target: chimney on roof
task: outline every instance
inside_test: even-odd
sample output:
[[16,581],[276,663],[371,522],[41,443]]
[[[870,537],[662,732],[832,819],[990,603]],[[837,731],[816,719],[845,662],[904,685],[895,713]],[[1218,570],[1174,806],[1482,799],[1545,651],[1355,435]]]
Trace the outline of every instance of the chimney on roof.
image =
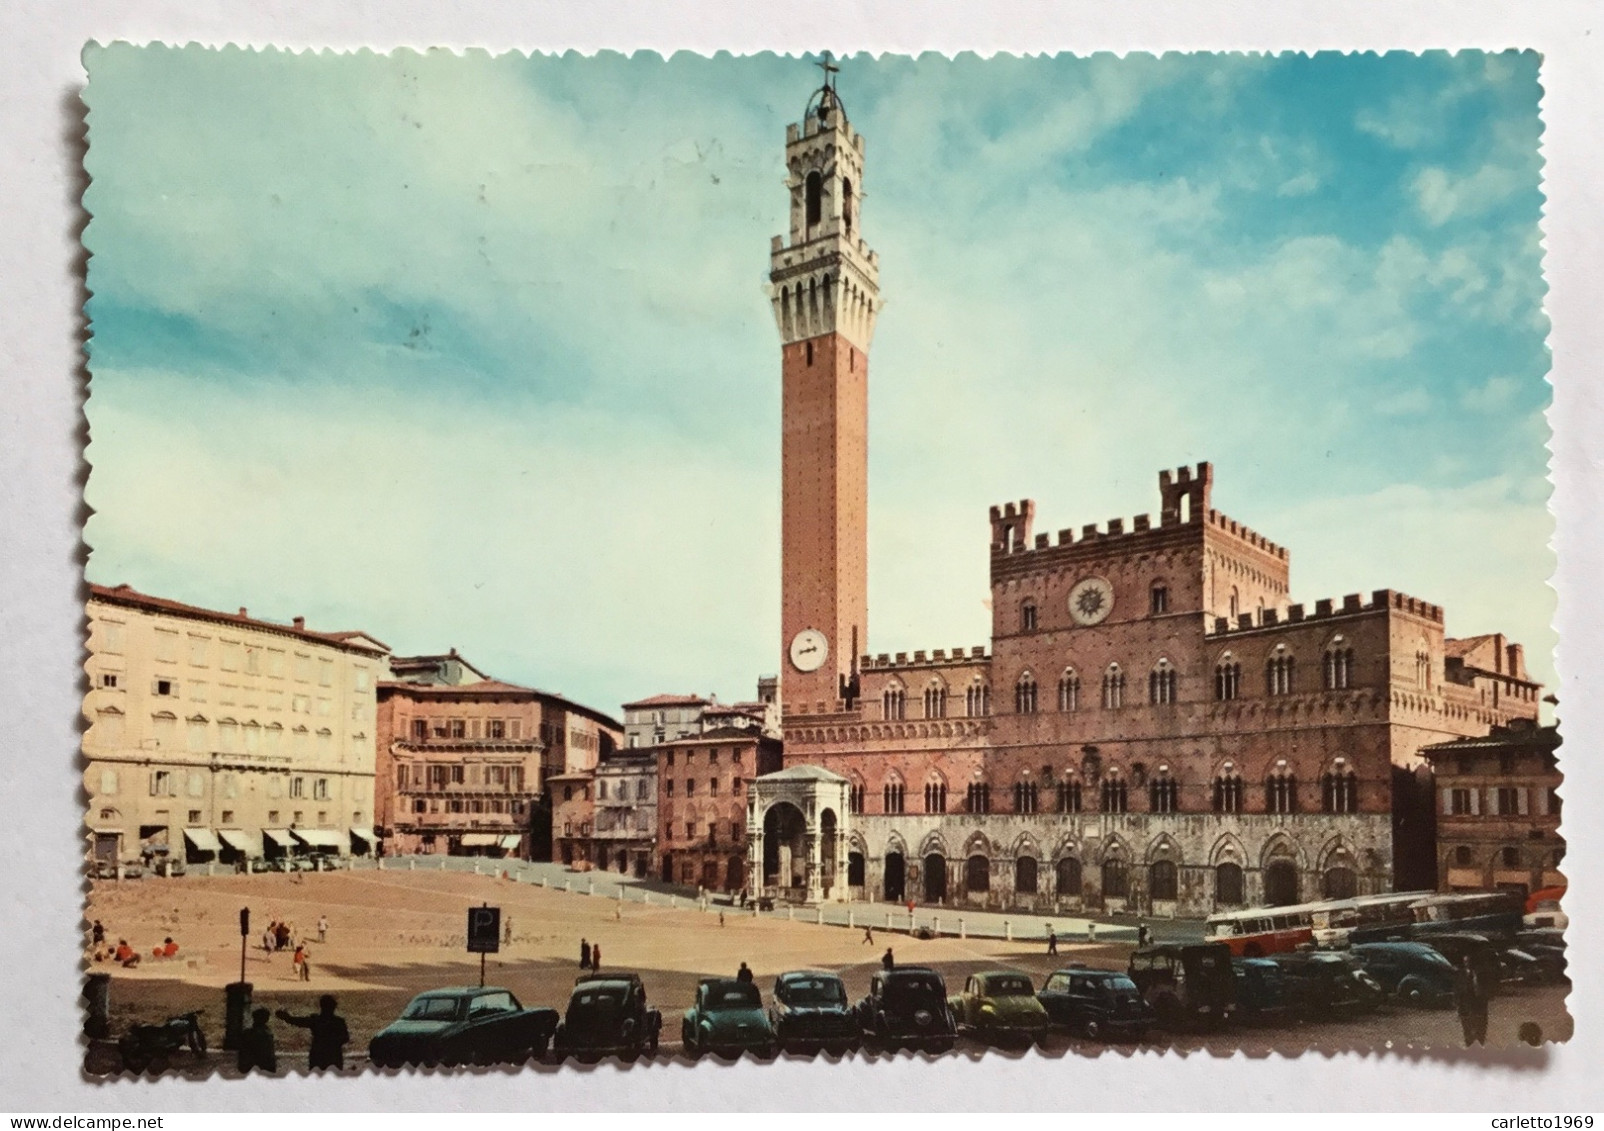
[[248,609],[242,605],[239,609],[238,614],[241,617],[248,617]]
[[295,616],[292,621],[293,627],[297,630],[304,630],[305,626],[305,620],[304,616]]

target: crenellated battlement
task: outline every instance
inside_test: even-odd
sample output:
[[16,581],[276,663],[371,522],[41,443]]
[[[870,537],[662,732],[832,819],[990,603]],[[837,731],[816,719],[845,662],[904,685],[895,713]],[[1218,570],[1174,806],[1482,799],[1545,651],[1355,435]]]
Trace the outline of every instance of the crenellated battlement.
[[1209,525],[1240,539],[1267,554],[1283,561],[1288,560],[1288,552],[1286,548],[1257,533],[1257,532],[1216,510],[1206,512]]
[[1368,602],[1359,594],[1348,594],[1339,601],[1333,599],[1318,599],[1311,613],[1303,603],[1289,605],[1284,616],[1277,609],[1267,608],[1258,613],[1250,612],[1241,613],[1233,625],[1228,617],[1214,618],[1205,630],[1207,636],[1216,637],[1363,614],[1373,614],[1389,610],[1410,614],[1439,624],[1443,623],[1443,611],[1441,607],[1390,589],[1372,591]]
[[866,672],[880,670],[897,670],[916,667],[925,668],[961,666],[990,659],[985,646],[975,646],[966,650],[961,647],[950,650],[936,649],[928,653],[922,650],[911,653],[899,652],[894,654],[862,655],[859,662],[859,671]]
[[1078,535],[1073,528],[1061,528],[1054,537],[1048,534],[1032,534],[1036,503],[1029,499],[990,507],[991,554],[1005,556],[1084,545],[1107,539],[1169,533],[1178,529],[1202,525],[1230,535],[1256,549],[1283,562],[1288,560],[1288,549],[1208,506],[1212,487],[1212,466],[1205,460],[1194,468],[1186,466],[1158,473],[1162,507],[1157,527],[1148,513],[1133,516],[1128,529],[1124,517],[1107,520],[1105,529],[1094,523],[1082,525]]

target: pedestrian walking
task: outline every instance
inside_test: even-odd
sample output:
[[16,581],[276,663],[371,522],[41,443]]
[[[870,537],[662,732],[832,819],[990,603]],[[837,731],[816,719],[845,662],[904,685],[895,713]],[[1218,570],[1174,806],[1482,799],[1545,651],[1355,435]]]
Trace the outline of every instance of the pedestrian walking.
[[884,953],[881,960],[883,970],[888,972],[893,970],[895,965],[893,951],[889,946]]
[[274,1036],[270,1028],[270,1011],[264,1007],[257,1007],[252,1014],[253,1024],[242,1032],[237,1053],[237,1068],[242,1073],[248,1073],[254,1069],[266,1073],[277,1073],[276,1053]]
[[513,938],[513,930],[512,919],[509,915],[504,922],[504,937],[503,941],[504,945],[510,945]]
[[310,981],[308,954],[304,944],[297,946],[292,957],[292,969],[294,973],[302,981]]
[[1151,945],[1152,941],[1152,932],[1145,922],[1139,920],[1137,931],[1137,944],[1138,948],[1145,948]]
[[580,949],[580,965],[582,970],[587,970],[591,968],[592,954],[592,949],[588,940],[582,938]]
[[309,1030],[311,1034],[309,1067],[313,1069],[335,1068],[344,1069],[343,1048],[351,1038],[345,1021],[336,1013],[337,1003],[335,996],[326,994],[320,998],[320,1010],[316,1015],[294,1016],[282,1008],[276,1014],[279,1019],[291,1025]]
[[1095,942],[1096,928],[1096,923],[1088,921],[1086,932],[1086,937],[1088,942]]
[[329,922],[325,914],[320,916],[317,922],[318,940],[320,944],[326,942],[326,937],[329,926]]
[[599,943],[592,945],[591,956],[591,968],[593,972],[599,972],[601,960],[601,948]]
[[97,919],[92,922],[91,935],[92,945],[97,949],[103,945],[105,941],[105,930],[100,920]]
[[1047,954],[1055,957],[1058,953],[1058,946],[1056,933],[1054,927],[1048,923],[1046,935],[1047,941]]
[[736,981],[749,984],[754,983],[754,977],[753,973],[745,961],[742,961],[736,975]]
[[725,912],[721,909],[718,914],[718,921],[721,928],[725,926]]
[[865,924],[864,931],[864,937],[861,943],[871,945],[875,942],[874,941],[871,924]]

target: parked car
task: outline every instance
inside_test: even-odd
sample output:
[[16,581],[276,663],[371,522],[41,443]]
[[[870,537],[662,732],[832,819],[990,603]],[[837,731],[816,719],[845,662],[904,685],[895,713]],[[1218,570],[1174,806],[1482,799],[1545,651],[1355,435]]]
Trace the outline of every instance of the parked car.
[[564,1016],[554,1035],[554,1046],[558,1052],[591,1062],[613,1054],[628,1058],[657,1051],[662,1021],[660,1012],[648,1004],[643,983],[636,973],[584,974],[577,979]]
[[1288,1003],[1294,1013],[1302,1018],[1317,1020],[1335,1016],[1350,1016],[1370,1011],[1380,1005],[1385,996],[1380,984],[1364,971],[1358,960],[1344,953],[1311,950],[1280,953],[1270,957],[1281,968]]
[[685,1052],[692,1057],[710,1052],[732,1058],[751,1051],[763,1058],[772,1058],[778,1051],[776,1034],[764,1009],[760,993],[754,983],[730,978],[704,978],[698,984],[694,1004],[683,1015],[681,1031]]
[[1504,967],[1498,956],[1498,948],[1484,935],[1465,932],[1442,932],[1419,939],[1441,953],[1457,968],[1467,957],[1490,993],[1497,993],[1506,983]]
[[125,879],[133,879],[142,878],[145,873],[145,869],[141,862],[130,859],[122,862],[122,877]]
[[1158,1026],[1173,1033],[1187,1027],[1213,1028],[1226,1022],[1235,1011],[1235,976],[1232,970],[1230,947],[1221,941],[1187,945],[1169,944],[1137,950],[1130,958],[1128,974],[1157,1014]]
[[1432,946],[1418,942],[1395,941],[1354,944],[1349,951],[1389,996],[1416,1006],[1439,1007],[1453,1004],[1455,996],[1454,965]]
[[948,1002],[945,984],[939,973],[927,967],[903,966],[875,973],[871,978],[869,992],[855,1007],[859,1025],[865,1038],[891,1050],[906,1046],[934,1052],[951,1050],[955,1041],[956,1027]]
[[1088,1040],[1141,1040],[1156,1021],[1156,1014],[1126,973],[1080,966],[1073,966],[1053,972],[1036,996],[1048,1015],[1050,1023]]
[[948,1000],[957,1029],[987,1041],[1021,1041],[1029,1043],[1045,1037],[1049,1022],[1046,1010],[1035,994],[1035,989],[1028,975],[1013,971],[989,971],[969,975],[961,992]]
[[1232,958],[1232,969],[1236,992],[1236,1010],[1234,1016],[1238,1021],[1259,1025],[1279,1024],[1290,1018],[1292,1012],[1288,1001],[1285,980],[1280,966],[1272,959],[1261,957]]
[[116,860],[96,859],[91,866],[91,876],[95,879],[109,879],[114,880],[118,878],[118,866]]
[[1567,964],[1564,932],[1560,929],[1538,928],[1519,932],[1514,941],[1518,948],[1534,957],[1541,965],[1544,982],[1559,983],[1567,980]]
[[859,1043],[861,1038],[856,1015],[849,1003],[844,982],[836,974],[805,971],[785,973],[776,978],[771,998],[770,1021],[781,1048],[787,1051],[814,1051],[825,1049],[838,1056]]
[[1541,961],[1529,952],[1517,946],[1495,944],[1499,961],[1501,981],[1507,985],[1530,985],[1543,984],[1550,981],[1549,971]]
[[413,998],[398,1018],[375,1035],[369,1043],[369,1060],[382,1067],[397,1067],[407,1064],[437,1065],[519,1063],[545,1054],[559,1021],[557,1011],[549,1008],[524,1008],[513,993],[501,987],[449,987],[423,992]]

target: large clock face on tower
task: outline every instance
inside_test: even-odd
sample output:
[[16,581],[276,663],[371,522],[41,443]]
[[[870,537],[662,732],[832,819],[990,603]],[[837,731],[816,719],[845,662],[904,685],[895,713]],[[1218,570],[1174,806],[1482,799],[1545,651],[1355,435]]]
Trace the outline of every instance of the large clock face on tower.
[[799,631],[791,642],[789,649],[789,657],[792,664],[797,670],[805,673],[815,671],[823,665],[828,655],[828,640],[822,632],[812,628]]
[[1100,623],[1111,613],[1114,601],[1112,586],[1108,580],[1100,577],[1088,577],[1077,582],[1070,592],[1068,600],[1069,612],[1077,625],[1090,626]]

